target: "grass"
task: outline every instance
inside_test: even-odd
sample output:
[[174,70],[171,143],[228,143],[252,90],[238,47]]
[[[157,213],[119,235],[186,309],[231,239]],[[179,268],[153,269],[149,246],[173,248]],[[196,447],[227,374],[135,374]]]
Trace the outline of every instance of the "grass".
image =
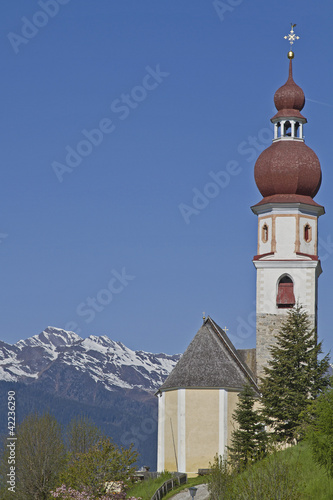
[[[271,457],[255,464],[253,468],[258,470],[265,469],[265,460],[275,460],[283,462],[285,467],[296,476],[296,482],[299,489],[298,500],[331,500],[333,497],[333,480],[328,477],[324,470],[319,467],[313,460],[310,448],[307,443],[302,442],[298,445],[277,453],[273,458]],[[144,500],[150,500],[154,493],[165,481],[171,477],[171,473],[165,473],[158,478],[153,480],[142,481],[136,484],[128,491],[127,496],[141,497]],[[199,476],[194,478],[189,478],[187,483],[169,492],[162,500],[168,500],[179,492],[192,486],[207,483],[209,480],[209,476]],[[239,475],[237,479],[242,482],[244,482],[249,473],[246,471]],[[264,500],[270,500],[266,496]]]
[[171,473],[165,472],[155,479],[141,480],[134,484],[127,492],[127,497],[132,497],[141,498],[144,500],[150,500],[155,492],[164,482],[172,477]]
[[270,500],[278,498],[282,500],[331,500],[333,496],[333,480],[328,477],[324,470],[317,466],[313,460],[310,447],[306,442],[301,444],[273,454],[249,467],[243,472],[232,477],[223,469],[214,467],[211,486],[212,486],[211,495],[212,500],[229,499],[235,500],[242,499]]
[[[131,497],[142,498],[142,500],[150,500],[155,492],[164,482],[172,477],[171,473],[166,472],[156,479],[151,479],[143,481],[136,483],[133,487],[129,489],[127,493],[127,497]],[[191,486],[195,486],[199,484],[207,483],[207,477],[201,476],[194,478],[190,478],[187,483],[176,488],[169,492],[162,500],[167,500],[173,496],[177,493]]]
[[293,447],[281,452],[290,464],[291,466],[298,465],[299,469],[299,483],[302,484],[300,494],[302,495],[299,500],[328,500],[333,498],[333,480],[328,477],[324,470],[317,465],[313,460],[310,448],[307,443],[301,443],[297,446]]

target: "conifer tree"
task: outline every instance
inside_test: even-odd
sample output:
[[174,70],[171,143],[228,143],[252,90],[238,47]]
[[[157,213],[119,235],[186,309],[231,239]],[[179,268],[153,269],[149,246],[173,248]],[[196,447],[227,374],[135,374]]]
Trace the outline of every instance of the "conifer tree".
[[315,330],[311,329],[311,325],[308,315],[298,303],[294,308],[289,311],[287,318],[276,338],[276,344],[270,348],[271,358],[268,362],[268,366],[264,368],[264,377],[261,384],[263,415],[267,424],[271,426],[278,442],[292,442],[299,439],[295,432],[302,421],[301,413],[305,411],[309,403],[314,400],[329,383],[327,372],[329,364],[328,355],[321,360],[317,357],[322,353],[321,343],[317,344],[317,335]]
[[241,470],[250,462],[256,461],[264,456],[266,452],[267,438],[262,419],[259,413],[254,409],[255,397],[254,391],[250,385],[246,384],[239,395],[239,400],[237,404],[236,409],[233,414],[233,418],[239,426],[232,432],[231,441],[231,445],[228,449],[228,455],[229,461],[234,469]]

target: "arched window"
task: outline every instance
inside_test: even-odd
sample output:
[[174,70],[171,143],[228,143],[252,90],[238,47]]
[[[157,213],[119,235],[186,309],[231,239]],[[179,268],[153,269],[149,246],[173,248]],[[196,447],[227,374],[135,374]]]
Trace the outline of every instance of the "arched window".
[[292,308],[295,304],[294,287],[292,279],[288,276],[284,276],[280,278],[278,285],[277,298],[277,308]]
[[291,136],[291,125],[290,121],[286,121],[285,124],[285,136]]
[[312,238],[312,229],[310,225],[308,224],[307,223],[304,227],[304,239],[306,242],[310,242]]
[[265,223],[262,227],[262,240],[265,244],[268,240],[268,225],[266,224]]
[[296,122],[295,125],[295,137],[299,137],[299,122]]

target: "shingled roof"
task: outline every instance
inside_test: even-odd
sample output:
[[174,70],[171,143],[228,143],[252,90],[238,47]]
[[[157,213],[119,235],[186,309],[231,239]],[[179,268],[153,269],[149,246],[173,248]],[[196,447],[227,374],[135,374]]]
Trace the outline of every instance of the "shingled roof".
[[253,373],[241,359],[232,343],[224,331],[208,316],[183,355],[158,392],[178,388],[220,388],[240,390],[246,383],[250,383],[258,393],[259,391]]

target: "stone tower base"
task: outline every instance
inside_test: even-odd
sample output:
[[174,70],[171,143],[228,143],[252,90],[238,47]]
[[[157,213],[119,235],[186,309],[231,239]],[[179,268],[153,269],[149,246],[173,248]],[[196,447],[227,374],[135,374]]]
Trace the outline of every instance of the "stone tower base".
[[[267,361],[271,358],[270,351],[271,346],[275,344],[275,340],[276,336],[281,329],[282,325],[287,319],[287,310],[285,310],[283,314],[257,314],[257,342],[256,346],[257,366],[257,381],[260,386],[260,378],[264,376],[263,367],[267,365]],[[311,323],[311,328],[315,328],[315,315],[309,315],[309,319]]]

